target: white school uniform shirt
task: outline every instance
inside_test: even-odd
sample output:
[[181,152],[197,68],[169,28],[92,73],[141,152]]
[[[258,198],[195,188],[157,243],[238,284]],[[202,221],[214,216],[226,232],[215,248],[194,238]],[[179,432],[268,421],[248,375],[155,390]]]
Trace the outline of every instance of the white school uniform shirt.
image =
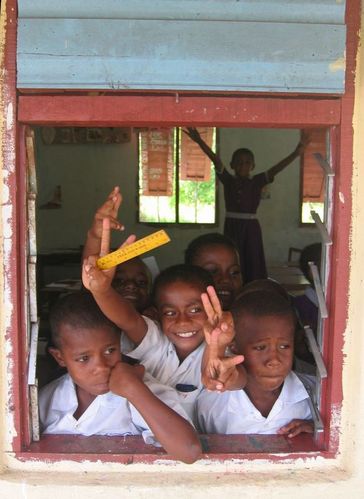
[[[160,382],[176,389],[180,398],[181,404],[191,419],[195,420],[195,405],[196,399],[203,387],[201,379],[201,364],[205,346],[205,342],[199,345],[181,364],[173,344],[154,321],[147,317],[143,316],[147,324],[148,328],[147,332],[141,343],[127,355],[140,361],[149,373]],[[179,391],[177,385],[190,385],[190,388],[195,387],[195,389],[188,391]]]
[[[73,381],[68,373],[42,388],[39,394],[39,411],[41,432],[45,434],[76,434],[89,436],[94,435],[142,435],[145,443],[159,446],[143,417],[127,399],[110,392],[97,396],[78,420],[73,416],[78,406],[76,391]],[[144,382],[152,392],[168,406],[191,423],[187,415],[179,403],[179,398],[174,390],[159,383],[146,373]]]
[[129,352],[135,349],[135,345],[128,337],[123,331],[121,331],[120,342],[120,346],[122,354],[127,355],[128,355]]
[[[198,425],[203,433],[232,434],[274,434],[282,427],[295,419],[311,420],[312,417],[308,400],[309,396],[302,382],[292,370],[285,379],[281,392],[279,396],[267,417],[262,416],[260,412],[252,403],[244,390],[228,391],[221,393],[203,391],[197,401],[197,409]],[[314,377],[306,375],[301,375],[309,386],[314,386]]]

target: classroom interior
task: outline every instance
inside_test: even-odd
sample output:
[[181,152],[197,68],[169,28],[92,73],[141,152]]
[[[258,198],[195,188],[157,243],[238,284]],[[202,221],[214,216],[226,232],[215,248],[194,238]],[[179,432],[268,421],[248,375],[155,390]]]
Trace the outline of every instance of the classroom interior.
[[[77,139],[69,137],[73,130],[64,129],[62,133],[49,127],[36,127],[34,146],[37,188],[36,210],[37,278],[37,297],[40,326],[38,348],[39,357],[37,369],[40,386],[47,381],[47,374],[42,372],[42,358],[49,333],[47,315],[49,308],[62,293],[80,289],[80,267],[82,248],[95,211],[103,202],[114,186],[119,185],[123,198],[118,218],[125,225],[125,232],[113,234],[112,246],[117,248],[128,234],[136,234],[138,239],[163,228],[168,233],[171,242],[151,252],[160,270],[183,261],[185,249],[190,241],[199,235],[210,232],[223,232],[225,210],[222,185],[217,182],[216,211],[216,224],[203,224],[150,224],[138,222],[139,164],[139,129],[125,129],[125,138],[115,143],[106,143],[80,132]],[[315,224],[301,224],[302,187],[302,158],[297,158],[270,184],[258,209],[258,216],[262,229],[265,253],[269,276],[279,281],[290,293],[297,294],[303,293],[307,283],[298,266],[299,252],[307,245],[320,241],[320,234]],[[293,151],[300,139],[301,129],[241,128],[218,128],[216,135],[217,151],[225,165],[229,165],[232,152],[239,147],[246,147],[252,150],[255,156],[255,174],[268,169]],[[317,162],[317,171],[322,170]]]

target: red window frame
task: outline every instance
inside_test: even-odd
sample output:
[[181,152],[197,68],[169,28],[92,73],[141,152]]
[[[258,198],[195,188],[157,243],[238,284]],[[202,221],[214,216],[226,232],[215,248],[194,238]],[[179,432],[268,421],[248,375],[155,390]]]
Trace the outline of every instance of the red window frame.
[[[176,103],[175,95],[111,95],[92,97],[85,95],[61,96],[19,95],[18,104],[19,138],[18,144],[19,158],[19,196],[21,203],[25,203],[25,162],[23,146],[24,129],[26,125],[59,126],[169,126],[206,125],[244,127],[301,128],[320,126],[330,127],[332,139],[332,152],[342,160],[341,168],[350,168],[348,159],[339,152],[340,123],[342,102],[340,98],[258,98],[215,96],[181,95]],[[331,284],[328,299],[330,318],[324,326],[331,331],[324,334],[325,338],[332,337],[334,341],[325,341],[324,354],[329,370],[328,381],[323,383],[322,409],[325,425],[329,429],[322,438],[314,443],[311,437],[303,436],[290,442],[282,437],[257,437],[243,436],[233,438],[208,436],[204,440],[206,455],[211,459],[256,457],[266,450],[270,457],[278,452],[288,455],[317,455],[334,456],[338,448],[337,432],[331,425],[337,421],[337,410],[341,405],[342,336],[347,296],[346,287],[342,285],[342,275],[347,273],[346,263],[348,258],[339,258],[339,264],[331,269],[330,280]],[[66,452],[68,458],[80,459],[85,451],[89,458],[99,459],[105,451],[104,439],[96,437],[85,442],[85,438],[43,437],[39,443],[30,443],[26,414],[23,410],[19,416],[19,430],[23,437],[22,442],[14,443],[14,449],[21,458],[33,456],[45,456],[49,459],[57,459]],[[332,250],[331,261],[338,261],[337,252],[349,254],[347,244],[350,212],[348,204],[341,208],[337,193],[345,191],[350,196],[350,178],[339,174],[335,186],[333,231],[335,243]],[[124,462],[129,459],[153,461],[160,458],[160,452],[146,448],[136,440],[125,448],[115,438],[107,444],[115,450],[104,458]],[[20,210],[20,261],[23,262],[21,275],[25,275],[25,261],[26,257],[25,210]],[[20,365],[26,367],[25,353],[21,342],[22,332],[14,332]],[[194,109],[194,120],[192,123],[190,109]],[[26,400],[26,391],[23,387],[23,395]],[[125,453],[116,453],[117,448]]]
[[[338,452],[340,419],[342,400],[343,335],[347,318],[350,251],[349,247],[351,212],[352,144],[352,119],[353,113],[355,61],[359,23],[360,0],[351,0],[347,8],[347,74],[345,94],[341,97],[313,96],[295,97],[291,95],[249,96],[181,93],[177,99],[174,94],[138,93],[91,96],[83,93],[73,94],[50,94],[17,95],[15,62],[16,40],[16,3],[10,0],[7,4],[8,28],[6,37],[5,70],[6,108],[9,127],[4,132],[3,155],[7,168],[6,186],[10,189],[8,203],[12,208],[12,217],[9,223],[13,236],[9,253],[10,265],[4,272],[12,307],[5,340],[10,342],[12,349],[8,362],[11,384],[7,411],[13,414],[14,434],[12,449],[16,456],[21,460],[44,459],[55,461],[64,458],[78,460],[86,459],[124,462],[152,462],[161,457],[159,452],[143,446],[137,438],[125,448],[113,437],[109,450],[105,451],[105,437],[82,438],[64,437],[50,436],[37,443],[30,443],[29,420],[25,409],[28,405],[26,378],[27,358],[24,344],[26,320],[24,307],[26,290],[26,258],[25,161],[24,130],[26,125],[61,126],[175,126],[260,127],[287,128],[330,127],[333,161],[338,168],[333,195],[334,206],[331,233],[334,241],[330,257],[331,263],[327,301],[331,316],[326,320],[323,349],[329,376],[323,385],[321,409],[326,429],[322,439],[314,446],[311,438],[306,436],[298,437],[284,447],[281,438],[263,435],[256,439],[246,436],[210,436],[205,439],[205,457],[218,461],[229,458],[250,459],[260,458],[283,461],[289,458],[319,455],[333,459]],[[190,118],[193,109],[194,120]]]

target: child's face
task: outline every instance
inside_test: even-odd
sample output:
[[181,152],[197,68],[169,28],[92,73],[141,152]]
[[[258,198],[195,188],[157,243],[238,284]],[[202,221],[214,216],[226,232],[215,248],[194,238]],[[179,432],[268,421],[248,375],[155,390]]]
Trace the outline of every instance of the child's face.
[[236,176],[241,178],[248,177],[254,168],[255,164],[254,159],[251,154],[242,152],[237,155],[231,163],[231,167],[235,172]]
[[120,361],[121,356],[120,347],[120,335],[110,327],[96,327],[92,329],[80,328],[76,330],[67,324],[62,324],[60,332],[61,343],[60,348],[53,348],[49,350],[60,365],[67,368],[69,374],[77,386],[78,394],[82,391],[88,394],[95,396],[109,392],[109,379],[111,371],[115,364]]
[[279,388],[283,383],[285,378],[289,373],[292,368],[293,358],[294,334],[294,327],[292,318],[289,316],[268,316],[256,317],[245,313],[239,320],[236,326],[236,336],[235,341],[237,353],[245,355],[244,364],[248,374],[248,388],[265,392],[273,391]]
[[144,264],[140,259],[136,258],[124,263],[118,266],[112,285],[118,293],[133,304],[138,311],[142,311],[147,307],[149,299],[149,289],[150,285],[149,276]]
[[201,248],[196,255],[192,263],[205,269],[210,272],[213,278],[216,291],[221,303],[223,310],[228,310],[235,298],[242,288],[242,277],[238,254],[233,248],[220,244],[210,244]]
[[205,291],[202,285],[194,283],[189,283],[177,281],[164,286],[159,290],[156,298],[159,317],[162,329],[164,333],[176,347],[177,353],[181,361],[185,358],[199,346],[204,340],[203,326],[207,318],[201,300],[201,294]]

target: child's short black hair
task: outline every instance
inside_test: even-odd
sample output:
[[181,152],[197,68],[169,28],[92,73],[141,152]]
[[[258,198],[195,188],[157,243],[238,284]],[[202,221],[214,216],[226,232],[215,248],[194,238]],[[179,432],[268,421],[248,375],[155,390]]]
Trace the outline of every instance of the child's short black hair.
[[209,245],[221,245],[230,248],[234,251],[238,252],[236,244],[228,237],[222,234],[218,233],[208,233],[197,237],[190,242],[185,251],[185,263],[192,265],[194,259],[201,249],[202,248]]
[[143,260],[143,259],[138,256],[134,258],[133,258],[122,263],[117,265],[116,270],[116,272],[123,269],[123,267],[127,266],[127,264],[134,261],[140,263],[142,267],[145,272],[148,279],[148,285],[150,288],[153,278],[152,280],[152,275],[150,270],[148,266]]
[[188,283],[201,285],[201,287],[205,289],[209,286],[213,286],[214,285],[212,277],[210,273],[201,267],[187,264],[178,264],[173,266],[172,266],[165,269],[157,276],[154,282],[152,294],[152,300],[155,306],[156,304],[156,297],[161,287],[172,283],[180,281]]
[[61,326],[66,324],[74,329],[87,328],[93,329],[99,327],[108,327],[118,332],[120,332],[116,325],[107,318],[101,311],[91,293],[86,291],[82,291],[74,293],[68,294],[60,298],[51,310],[49,319],[51,328],[51,340],[52,346],[59,348],[61,343],[60,330],[61,332]]
[[301,253],[299,262],[300,268],[307,280],[308,280],[312,285],[313,281],[310,269],[309,262],[313,262],[317,267],[320,273],[321,259],[321,255],[322,247],[321,243],[314,243],[305,247],[304,247]]
[[233,164],[241,154],[245,154],[250,155],[253,161],[255,160],[254,155],[252,151],[250,149],[246,148],[239,148],[233,152],[231,160],[231,164]]
[[274,290],[261,289],[261,290],[252,291],[245,294],[241,294],[233,304],[231,310],[235,325],[244,315],[249,315],[257,317],[269,316],[284,317],[289,317],[292,321],[292,330],[294,330],[296,323],[296,315],[292,306],[286,297]]
[[291,302],[291,297],[282,285],[277,281],[271,278],[267,278],[265,279],[258,279],[251,281],[243,286],[242,290],[239,294],[236,299],[239,299],[241,296],[251,292],[262,291],[275,292],[279,294],[289,302]]

